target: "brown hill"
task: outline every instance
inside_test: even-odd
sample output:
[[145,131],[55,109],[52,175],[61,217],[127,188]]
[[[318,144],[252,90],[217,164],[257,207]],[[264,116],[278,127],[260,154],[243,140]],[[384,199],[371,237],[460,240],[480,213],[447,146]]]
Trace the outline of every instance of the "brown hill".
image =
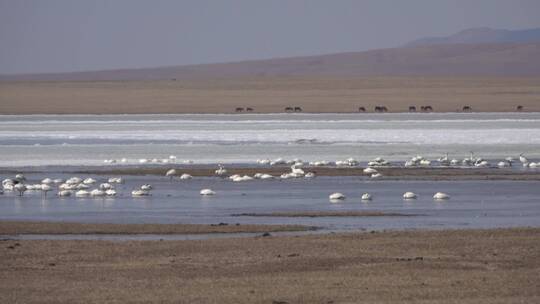
[[355,52],[324,55],[212,64],[117,70],[49,74],[13,75],[0,76],[0,80],[35,80],[84,81],[127,80],[200,79],[239,77],[316,76],[320,77],[331,76],[349,77],[374,76],[535,76],[540,76],[540,43],[526,43],[520,44],[500,43],[498,44],[457,44],[423,45],[412,47],[381,49],[362,52]]

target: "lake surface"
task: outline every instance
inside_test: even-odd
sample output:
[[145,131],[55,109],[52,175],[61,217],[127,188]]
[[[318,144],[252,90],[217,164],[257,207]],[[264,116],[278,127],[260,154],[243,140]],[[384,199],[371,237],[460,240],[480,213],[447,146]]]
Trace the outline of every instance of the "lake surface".
[[[362,177],[318,177],[312,180],[261,180],[238,183],[214,177],[197,178],[187,181],[171,181],[167,178],[156,176],[126,176],[126,183],[118,186],[119,195],[114,198],[59,198],[50,192],[46,198],[39,192],[27,191],[22,198],[11,192],[0,195],[0,220],[25,220],[124,223],[191,223],[214,224],[222,222],[233,224],[296,224],[317,226],[327,230],[437,229],[450,228],[479,228],[540,226],[540,188],[537,181],[402,181],[368,180]],[[262,213],[284,211],[347,211],[352,210],[393,212],[420,215],[407,217],[334,217],[312,218],[257,217],[239,217],[230,215],[240,213]],[[145,183],[151,183],[155,189],[150,197],[131,198],[130,191]],[[46,174],[36,173],[28,175],[29,183],[37,182],[46,176],[57,178],[68,178],[66,174],[52,172]],[[327,196],[334,192],[342,192],[348,197],[344,202],[331,203]],[[449,201],[434,201],[431,196],[438,190],[452,195]],[[203,188],[211,188],[218,193],[212,197],[201,197],[198,192]],[[412,190],[420,196],[415,200],[402,200],[402,193]],[[364,192],[370,192],[375,198],[370,202],[363,202],[359,199]],[[100,182],[105,182],[106,176],[94,176]]]
[[390,161],[403,161],[417,154],[434,159],[448,152],[451,158],[464,158],[471,151],[484,158],[495,160],[524,153],[530,158],[540,158],[540,113],[402,113],[398,114],[271,114],[137,115],[0,115],[0,154],[6,157],[0,158],[0,167],[47,166],[102,166],[105,159],[128,159],[127,164],[136,164],[140,158],[166,158],[170,155],[177,155],[178,161],[191,160],[196,164],[225,163],[252,163],[261,158],[300,158],[306,161],[325,160],[333,161],[353,157],[364,162],[380,155]]

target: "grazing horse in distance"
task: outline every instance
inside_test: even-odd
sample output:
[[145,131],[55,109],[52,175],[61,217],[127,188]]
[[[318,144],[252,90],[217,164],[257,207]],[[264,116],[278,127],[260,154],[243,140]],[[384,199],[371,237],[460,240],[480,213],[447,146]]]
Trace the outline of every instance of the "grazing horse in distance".
[[285,112],[293,112],[294,110],[294,108],[292,107],[286,107],[285,110]]
[[409,106],[409,112],[416,112],[416,110],[417,110],[415,106]]
[[375,112],[381,113],[386,112],[389,110],[385,107],[387,106],[376,106],[375,108]]
[[246,110],[248,112],[253,112],[253,108],[249,107],[247,107]]
[[294,107],[294,112],[302,112],[302,108],[300,107]]
[[521,105],[519,105],[516,107],[517,111],[521,111],[525,108]]
[[237,107],[235,110],[235,112],[243,112],[244,110],[245,109],[241,107]]
[[366,111],[365,107],[359,107],[358,110],[360,112],[366,112]]
[[421,106],[421,111],[424,112],[432,112],[433,110],[433,108],[429,105],[427,106]]
[[472,110],[473,109],[469,106],[463,106],[462,111],[465,112],[471,112]]

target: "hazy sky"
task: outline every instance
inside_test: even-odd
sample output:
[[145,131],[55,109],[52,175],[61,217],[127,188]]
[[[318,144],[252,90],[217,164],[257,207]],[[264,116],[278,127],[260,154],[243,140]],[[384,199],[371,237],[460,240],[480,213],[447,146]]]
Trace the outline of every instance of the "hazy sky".
[[53,72],[176,65],[304,55],[363,50],[397,46],[419,37],[451,34],[466,28],[486,26],[495,28],[516,29],[540,27],[540,0],[349,0],[307,0],[303,1],[267,0],[198,0],[188,1],[176,0],[0,0],[0,74],[17,73]]

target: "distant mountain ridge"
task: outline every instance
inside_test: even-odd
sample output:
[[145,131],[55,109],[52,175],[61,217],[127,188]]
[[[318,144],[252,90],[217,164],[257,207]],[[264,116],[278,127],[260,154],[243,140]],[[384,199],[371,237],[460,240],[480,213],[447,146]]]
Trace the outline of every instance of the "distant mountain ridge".
[[479,28],[470,28],[449,36],[439,37],[428,37],[415,40],[406,44],[405,46],[409,47],[425,45],[446,44],[468,44],[491,43],[521,43],[540,42],[540,28],[517,30],[494,29],[486,27],[481,27]]
[[324,55],[245,61],[237,62],[149,68],[60,73],[16,75],[0,75],[0,80],[7,81],[41,80],[46,81],[103,81],[126,80],[158,80],[175,79],[179,80],[239,77],[324,77],[328,76],[349,77],[384,76],[540,76],[540,29],[512,31],[508,30],[495,30],[487,28],[477,28],[463,31],[447,37],[425,38],[410,42],[406,47],[370,50],[371,51],[341,53]]

